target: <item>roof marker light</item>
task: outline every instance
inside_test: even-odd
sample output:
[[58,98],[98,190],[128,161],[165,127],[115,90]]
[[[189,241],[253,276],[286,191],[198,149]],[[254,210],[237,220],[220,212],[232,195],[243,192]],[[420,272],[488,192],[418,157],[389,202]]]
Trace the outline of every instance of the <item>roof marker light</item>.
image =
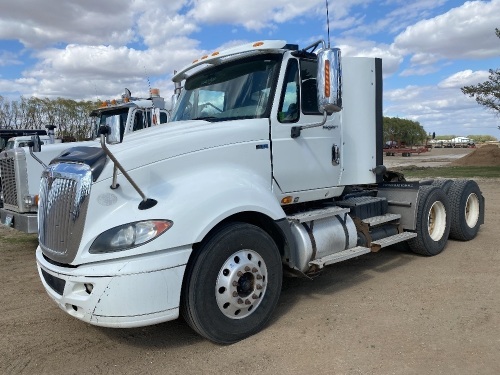
[[257,42],[253,44],[253,47],[258,47],[263,45],[265,43],[261,41],[259,42]]

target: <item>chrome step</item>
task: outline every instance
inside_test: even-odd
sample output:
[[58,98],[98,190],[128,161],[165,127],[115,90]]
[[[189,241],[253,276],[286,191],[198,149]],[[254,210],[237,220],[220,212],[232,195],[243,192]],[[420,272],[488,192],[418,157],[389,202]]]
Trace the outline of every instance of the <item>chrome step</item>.
[[361,247],[363,246],[358,246],[353,248],[332,254],[309,262],[309,265],[316,265],[320,269],[327,265],[343,261],[352,258],[371,252],[371,248]]
[[307,222],[321,219],[333,216],[350,212],[350,208],[344,208],[336,206],[331,206],[331,207],[313,210],[293,215],[287,216],[287,220],[292,221],[298,223]]
[[393,214],[389,213],[384,215],[371,217],[369,218],[363,219],[362,222],[369,225],[370,226],[374,226],[400,219],[402,215],[398,214]]
[[372,241],[372,248],[375,252],[384,247],[385,247],[401,242],[408,240],[412,238],[417,237],[417,234],[412,232],[403,232],[398,234],[381,239],[374,241]]

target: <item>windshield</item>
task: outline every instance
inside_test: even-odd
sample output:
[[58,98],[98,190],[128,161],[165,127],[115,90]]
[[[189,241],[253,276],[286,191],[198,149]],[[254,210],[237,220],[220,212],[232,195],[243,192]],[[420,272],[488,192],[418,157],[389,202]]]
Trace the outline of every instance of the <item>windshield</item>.
[[9,150],[14,148],[15,142],[16,141],[8,141],[6,145],[5,150]]
[[281,60],[281,55],[264,55],[241,61],[241,60],[215,67],[201,72],[187,79],[183,90],[173,114],[172,121],[199,119],[210,121],[220,121],[247,118],[257,118],[269,116],[270,108],[272,101],[269,101],[271,90],[277,77]]

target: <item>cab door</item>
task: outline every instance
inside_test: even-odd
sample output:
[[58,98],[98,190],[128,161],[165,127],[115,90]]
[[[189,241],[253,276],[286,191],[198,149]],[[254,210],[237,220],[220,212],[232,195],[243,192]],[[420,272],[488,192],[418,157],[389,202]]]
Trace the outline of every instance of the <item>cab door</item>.
[[293,127],[322,123],[323,115],[318,111],[316,85],[317,61],[310,59],[304,59],[290,58],[285,71],[280,78],[282,88],[279,102],[271,116],[271,127],[273,178],[283,193],[298,192],[337,186],[339,182],[341,173],[338,158],[340,147],[340,114],[329,116],[327,122],[321,126],[302,129],[298,137],[292,139],[291,132]]

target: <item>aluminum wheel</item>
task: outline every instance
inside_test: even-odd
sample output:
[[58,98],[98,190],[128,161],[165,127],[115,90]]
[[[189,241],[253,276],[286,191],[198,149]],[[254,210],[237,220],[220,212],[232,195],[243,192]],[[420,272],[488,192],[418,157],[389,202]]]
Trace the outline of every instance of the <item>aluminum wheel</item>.
[[478,221],[479,217],[480,209],[480,205],[478,196],[474,193],[471,193],[467,198],[466,204],[465,207],[465,218],[467,225],[471,228],[475,227]]
[[267,269],[264,261],[260,255],[254,251],[250,250],[240,250],[228,258],[220,269],[216,282],[215,291],[217,304],[224,315],[232,319],[241,319],[246,317],[253,313],[261,302],[266,291],[267,283]]
[[432,205],[429,211],[428,220],[428,229],[430,237],[435,241],[439,241],[442,238],[446,228],[446,209],[441,201],[435,201]]

